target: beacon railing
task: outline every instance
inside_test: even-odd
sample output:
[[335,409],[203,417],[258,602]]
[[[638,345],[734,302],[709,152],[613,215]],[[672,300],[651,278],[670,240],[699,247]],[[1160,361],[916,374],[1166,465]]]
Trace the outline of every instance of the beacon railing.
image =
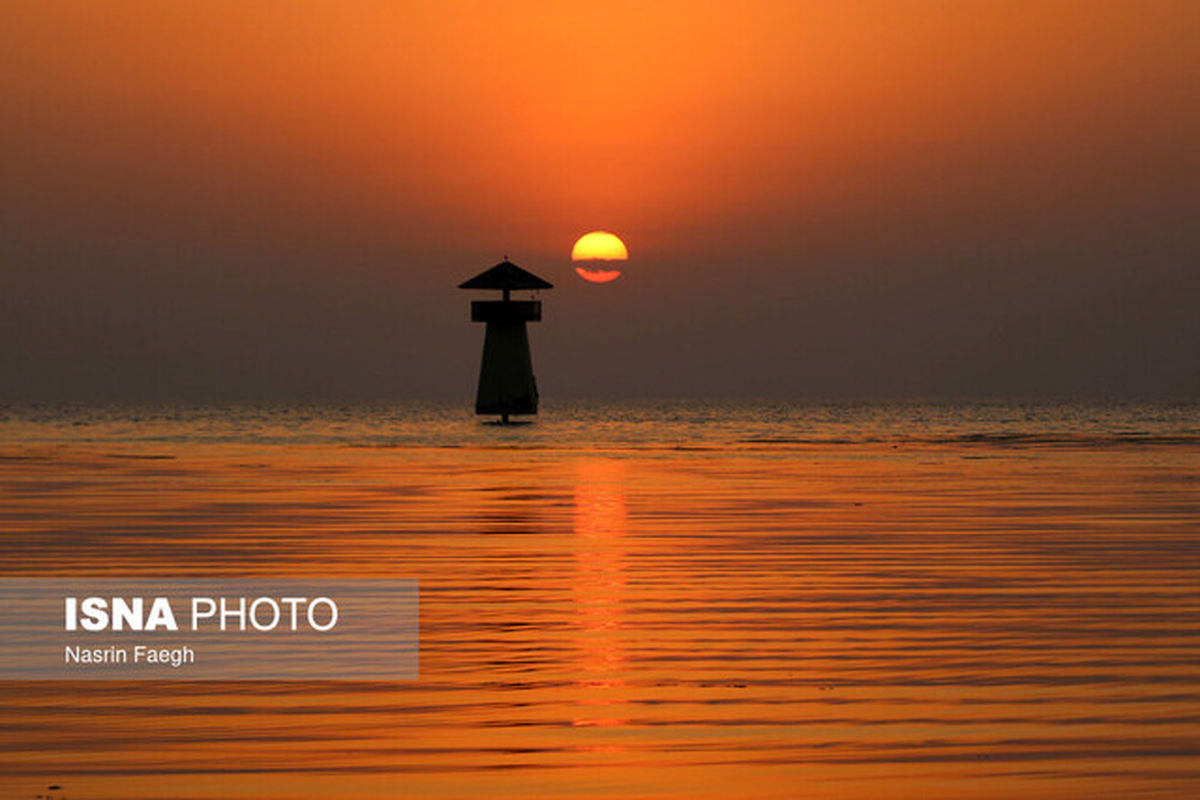
[[471,322],[535,322],[541,320],[541,301],[471,301]]

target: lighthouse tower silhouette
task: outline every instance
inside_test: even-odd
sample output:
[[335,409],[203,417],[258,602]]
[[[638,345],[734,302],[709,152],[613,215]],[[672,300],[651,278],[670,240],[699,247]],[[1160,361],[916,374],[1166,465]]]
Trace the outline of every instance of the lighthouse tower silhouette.
[[502,300],[471,301],[471,321],[486,323],[485,339],[476,400],[476,414],[500,414],[502,423],[508,424],[510,415],[532,415],[537,413],[538,395],[525,323],[541,321],[541,302],[536,300],[510,300],[511,291],[552,289],[552,284],[510,262],[506,255],[502,262],[460,285],[460,289],[501,290]]

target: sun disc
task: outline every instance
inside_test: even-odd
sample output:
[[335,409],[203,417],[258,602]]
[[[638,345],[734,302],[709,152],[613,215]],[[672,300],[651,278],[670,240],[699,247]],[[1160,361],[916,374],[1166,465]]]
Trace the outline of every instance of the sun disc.
[[623,261],[628,259],[628,251],[621,239],[614,234],[606,231],[593,231],[579,238],[573,247],[572,256],[573,261],[593,260],[614,261]]

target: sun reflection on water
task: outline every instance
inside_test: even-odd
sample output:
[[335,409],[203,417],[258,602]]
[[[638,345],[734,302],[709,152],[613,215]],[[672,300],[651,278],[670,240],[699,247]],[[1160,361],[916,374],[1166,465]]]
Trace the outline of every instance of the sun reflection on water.
[[585,459],[578,462],[574,496],[575,573],[572,589],[578,629],[579,664],[581,673],[579,703],[595,712],[573,719],[574,726],[621,726],[628,720],[604,712],[621,701],[614,695],[625,686],[621,674],[626,661],[622,638],[624,623],[626,536],[625,463],[614,459]]

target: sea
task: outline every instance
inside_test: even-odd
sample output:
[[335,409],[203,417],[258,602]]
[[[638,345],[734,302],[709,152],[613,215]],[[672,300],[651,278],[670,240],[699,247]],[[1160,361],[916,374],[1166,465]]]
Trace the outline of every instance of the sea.
[[1200,405],[1191,403],[1013,402],[547,402],[529,425],[488,425],[463,404],[412,403],[210,406],[0,405],[0,577],[404,579],[419,581],[419,676],[409,680],[171,681],[0,681],[0,797],[96,799],[496,797],[635,798],[1188,798],[1200,796]]

